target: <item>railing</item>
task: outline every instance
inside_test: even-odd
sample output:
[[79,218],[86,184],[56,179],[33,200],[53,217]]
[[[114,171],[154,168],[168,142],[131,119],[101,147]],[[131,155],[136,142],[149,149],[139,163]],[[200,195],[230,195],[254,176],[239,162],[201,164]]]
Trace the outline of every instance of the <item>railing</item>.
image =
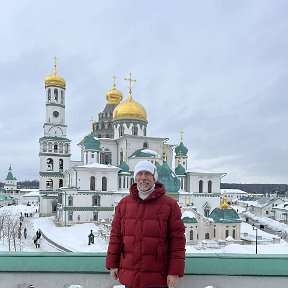
[[[0,255],[0,271],[1,283],[0,287],[14,288],[34,286],[34,288],[61,288],[68,287],[72,285],[79,285],[85,288],[111,288],[119,283],[111,279],[109,274],[105,267],[105,253],[44,253],[32,253],[28,252],[14,253],[2,252]],[[179,288],[203,288],[210,285],[216,288],[236,288],[251,287],[256,288],[287,287],[288,265],[287,266],[288,255],[266,255],[260,254],[256,255],[250,254],[195,254],[187,254],[186,261],[185,276],[181,279]]]

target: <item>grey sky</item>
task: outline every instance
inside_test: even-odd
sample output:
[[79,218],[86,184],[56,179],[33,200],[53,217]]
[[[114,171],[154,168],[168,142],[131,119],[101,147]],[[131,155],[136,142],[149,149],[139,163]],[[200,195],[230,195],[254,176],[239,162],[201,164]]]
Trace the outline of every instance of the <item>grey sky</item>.
[[0,0],[0,38],[1,42],[0,65],[0,95],[1,99],[0,128],[1,133],[0,150],[0,182],[5,180],[10,163],[18,180],[29,180],[38,179],[39,161],[38,157],[39,145],[38,139],[43,135],[43,125],[45,117],[45,101],[44,78],[52,73],[53,63],[52,58],[56,55],[58,59],[58,72],[66,81],[66,123],[68,127],[68,136],[72,141],[72,160],[80,160],[80,151],[77,145],[83,137],[89,133],[91,116],[95,119],[106,103],[106,91],[111,89],[113,82],[112,75],[117,76],[117,88],[122,91],[126,100],[128,89],[124,79],[131,72],[137,81],[133,89],[133,97],[146,108],[148,116],[148,135],[170,137],[170,143],[178,144],[180,140],[180,129],[184,130],[183,142],[189,150],[188,167],[228,173],[222,182],[253,183],[288,183],[288,136],[287,132],[288,110],[288,65],[288,2],[284,0],[216,1],[157,1],[153,0],[133,1],[77,1],[71,0],[31,1]]

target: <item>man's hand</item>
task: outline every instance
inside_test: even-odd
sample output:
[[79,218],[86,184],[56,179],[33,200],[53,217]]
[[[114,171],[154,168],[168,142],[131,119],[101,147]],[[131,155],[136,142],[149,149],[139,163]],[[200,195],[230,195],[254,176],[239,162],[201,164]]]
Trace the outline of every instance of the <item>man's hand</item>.
[[110,268],[110,274],[112,278],[116,280],[117,278],[118,280],[118,268]]
[[168,275],[167,278],[167,286],[170,287],[174,287],[179,284],[179,276],[177,275]]

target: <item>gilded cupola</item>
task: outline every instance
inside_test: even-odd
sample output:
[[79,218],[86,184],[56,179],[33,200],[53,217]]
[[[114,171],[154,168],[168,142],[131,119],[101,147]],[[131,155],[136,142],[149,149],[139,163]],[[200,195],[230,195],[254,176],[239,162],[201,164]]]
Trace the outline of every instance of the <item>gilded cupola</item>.
[[116,85],[115,81],[116,77],[114,76],[113,75],[114,81],[113,88],[106,93],[106,98],[109,104],[118,104],[122,101],[123,97],[123,96],[122,92],[116,89]]
[[134,81],[136,82],[136,80],[131,79],[131,73],[129,79],[124,79],[130,81],[129,93],[128,98],[126,101],[124,101],[116,106],[113,113],[113,119],[136,119],[147,120],[147,114],[145,108],[139,103],[133,99],[132,95],[131,82]]
[[56,66],[57,68],[56,60],[57,60],[55,56],[54,58],[55,62],[54,63],[54,70],[52,74],[48,75],[45,79],[45,88],[49,86],[54,86],[59,87],[65,89],[66,87],[66,81],[60,76],[57,73]]

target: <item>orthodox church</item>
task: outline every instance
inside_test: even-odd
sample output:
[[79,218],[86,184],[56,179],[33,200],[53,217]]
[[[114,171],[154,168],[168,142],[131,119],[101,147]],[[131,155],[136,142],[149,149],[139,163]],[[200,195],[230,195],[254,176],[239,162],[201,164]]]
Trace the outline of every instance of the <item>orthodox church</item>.
[[5,179],[4,186],[5,193],[9,193],[13,194],[18,191],[17,186],[17,180],[15,176],[14,178],[14,174],[13,176],[11,165],[10,164],[8,171],[8,173]]
[[182,135],[178,145],[170,144],[168,138],[148,136],[148,115],[146,110],[136,99],[132,92],[132,85],[135,81],[131,75],[125,79],[129,84],[128,96],[123,101],[123,93],[116,88],[115,77],[113,86],[106,94],[107,103],[102,112],[98,113],[98,119],[92,121],[90,134],[84,136],[78,145],[80,149],[80,159],[75,161],[71,159],[70,145],[71,141],[67,136],[67,126],[65,122],[66,82],[62,77],[58,75],[55,61],[53,73],[45,78],[45,97],[46,115],[45,122],[43,126],[44,134],[39,140],[40,146],[39,156],[40,160],[40,216],[47,216],[56,215],[61,224],[67,225],[113,218],[115,205],[129,192],[129,187],[134,181],[133,169],[140,160],[148,160],[155,164],[157,168],[158,180],[165,185],[167,193],[178,201],[179,205],[187,210],[192,209],[207,218],[220,203],[220,186],[221,178],[227,174],[188,169],[188,149],[184,145]]

